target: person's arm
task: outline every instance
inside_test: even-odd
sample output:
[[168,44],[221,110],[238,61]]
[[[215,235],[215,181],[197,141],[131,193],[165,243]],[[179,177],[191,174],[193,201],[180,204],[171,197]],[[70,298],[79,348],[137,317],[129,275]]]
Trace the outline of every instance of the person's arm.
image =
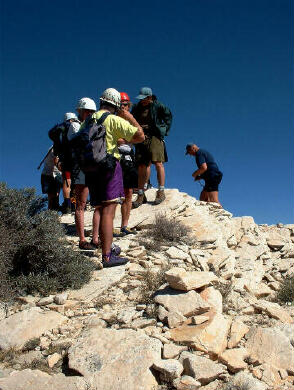
[[202,164],[201,164],[200,168],[195,171],[192,175],[192,178],[193,176],[196,182],[198,180],[202,178],[200,177],[206,170],[207,172],[207,165],[208,164],[204,163]]
[[128,121],[132,126],[137,127],[138,130],[137,131],[129,142],[132,143],[140,143],[144,141],[145,140],[145,136],[142,128],[130,112],[124,110],[120,110],[119,114],[118,115],[122,118]]
[[160,108],[159,106],[160,112],[160,117],[164,123],[166,127],[166,131],[165,136],[167,136],[169,132],[171,126],[172,120],[172,114],[169,108],[164,105],[165,104],[160,103]]

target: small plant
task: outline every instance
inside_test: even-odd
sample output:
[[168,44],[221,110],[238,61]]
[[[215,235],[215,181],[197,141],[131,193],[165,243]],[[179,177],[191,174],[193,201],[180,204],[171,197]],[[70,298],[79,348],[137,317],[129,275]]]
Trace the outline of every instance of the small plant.
[[39,338],[34,338],[32,339],[27,341],[24,346],[22,350],[25,351],[29,351],[34,350],[38,345],[39,347],[40,342]]
[[277,293],[277,298],[280,302],[289,303],[289,302],[292,303],[294,302],[294,274],[293,274],[287,278],[284,279],[280,286],[280,288],[278,292]]
[[223,384],[222,384],[216,389],[219,390],[248,390],[252,389],[252,387],[248,381],[247,381],[240,383],[235,383],[231,381],[230,382]]
[[55,372],[55,370],[50,368],[49,367],[47,363],[44,359],[35,359],[30,362],[31,363],[26,362],[21,365],[21,369],[24,370],[24,369],[39,370],[46,373],[51,374]]
[[177,242],[182,241],[187,238],[190,231],[190,229],[181,222],[176,220],[175,218],[169,217],[162,213],[160,213],[155,216],[155,221],[153,229],[150,232],[153,238],[157,240],[166,241]]
[[230,306],[228,300],[229,294],[231,293],[232,289],[232,287],[230,283],[226,284],[218,282],[216,282],[215,284],[214,282],[214,287],[220,292],[222,296],[223,310],[224,313],[227,313],[230,308]]
[[149,267],[147,270],[143,275],[142,283],[140,287],[139,288],[139,299],[138,299],[140,303],[149,304],[153,304],[153,298],[154,294],[159,288],[161,286],[165,283],[165,272],[169,270],[171,268],[168,266],[164,267],[159,271],[157,272],[153,272]]
[[13,361],[21,352],[13,347],[6,350],[0,350],[0,362],[3,363],[8,363]]

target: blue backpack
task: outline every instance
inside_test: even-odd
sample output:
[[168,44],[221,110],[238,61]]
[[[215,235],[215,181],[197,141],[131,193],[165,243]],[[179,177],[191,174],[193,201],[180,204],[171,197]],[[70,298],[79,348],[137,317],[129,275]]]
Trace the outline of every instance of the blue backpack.
[[85,120],[85,125],[70,142],[77,160],[79,166],[84,173],[103,171],[108,170],[114,170],[116,163],[115,157],[107,153],[106,138],[106,130],[103,123],[110,113],[106,111],[99,120],[89,117]]

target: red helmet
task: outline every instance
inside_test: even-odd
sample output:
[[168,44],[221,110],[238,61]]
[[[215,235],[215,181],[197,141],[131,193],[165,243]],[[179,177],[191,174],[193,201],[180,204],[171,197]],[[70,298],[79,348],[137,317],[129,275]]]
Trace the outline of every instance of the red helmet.
[[123,92],[120,92],[121,97],[121,101],[125,101],[130,102],[130,99],[127,93]]

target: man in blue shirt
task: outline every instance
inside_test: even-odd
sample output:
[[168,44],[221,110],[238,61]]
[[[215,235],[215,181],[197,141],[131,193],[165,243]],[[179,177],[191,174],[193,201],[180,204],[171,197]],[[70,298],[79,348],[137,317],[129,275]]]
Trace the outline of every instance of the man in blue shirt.
[[196,163],[198,168],[192,175],[195,181],[203,179],[205,180],[205,185],[201,193],[200,198],[201,201],[212,202],[220,204],[218,197],[218,187],[222,179],[223,174],[219,169],[212,155],[207,151],[198,147],[196,144],[191,143],[186,145],[186,155],[188,154],[195,157]]

